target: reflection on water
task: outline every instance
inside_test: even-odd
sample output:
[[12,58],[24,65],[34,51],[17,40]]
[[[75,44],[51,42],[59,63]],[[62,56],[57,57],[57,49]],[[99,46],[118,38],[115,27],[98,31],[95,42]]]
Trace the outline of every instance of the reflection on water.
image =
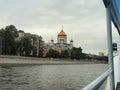
[[43,65],[37,66],[39,65],[33,66],[15,66],[17,67],[5,66],[3,67],[2,65],[0,68],[0,90],[79,90],[92,81],[100,75],[107,69],[107,65],[97,64],[94,65],[90,64],[88,65]]

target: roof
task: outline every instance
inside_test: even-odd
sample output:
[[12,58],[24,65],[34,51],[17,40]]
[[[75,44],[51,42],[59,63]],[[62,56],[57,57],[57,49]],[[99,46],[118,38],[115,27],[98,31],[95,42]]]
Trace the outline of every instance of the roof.
[[20,30],[17,32],[24,33],[24,31]]
[[58,34],[58,36],[67,36],[67,35],[63,30],[63,28]]
[[113,22],[118,31],[118,32],[120,36],[120,7],[119,3],[120,5],[120,0],[103,0],[104,3],[106,8],[108,8],[110,12],[111,18],[111,19]]

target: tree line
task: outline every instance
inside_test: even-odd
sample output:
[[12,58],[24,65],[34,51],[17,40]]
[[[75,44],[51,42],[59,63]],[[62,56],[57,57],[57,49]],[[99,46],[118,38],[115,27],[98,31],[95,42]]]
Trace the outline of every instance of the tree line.
[[[31,43],[31,38],[34,39],[36,39],[30,36],[32,35],[25,36],[18,40],[19,34],[18,36],[18,31],[14,25],[8,25],[10,26],[6,26],[5,28],[0,29],[0,54],[5,55],[17,55],[19,54],[21,56],[28,56],[39,57],[43,57],[43,55],[44,51],[44,47],[43,42],[45,41],[42,41],[42,37],[41,36],[37,37],[41,39],[39,39],[39,47],[37,48],[34,44]],[[49,50],[46,55],[45,57],[44,55],[44,57],[49,58],[69,58],[78,60],[83,59],[94,59],[103,60],[103,59],[107,60],[107,57],[105,56],[101,57],[95,56],[97,57],[90,57],[89,55],[82,52],[82,48],[80,47],[76,48],[78,47],[73,47],[72,50],[65,50],[60,52],[52,49],[49,49]],[[38,54],[36,53],[39,52]],[[38,48],[39,50],[37,50]]]
[[[31,44],[31,37],[29,36],[25,36],[18,40],[18,31],[14,25],[8,25],[10,26],[6,26],[5,28],[0,29],[0,39],[2,47],[1,48],[1,54],[4,55],[18,55],[18,52],[20,56],[31,56],[31,52],[32,52],[32,56],[36,56],[36,48],[35,46]],[[39,52],[41,52],[38,56],[40,56],[44,55],[43,54],[43,52],[42,54],[43,50],[44,49],[40,48],[42,46],[39,46]],[[41,39],[39,43],[43,42]],[[40,38],[42,38],[41,35]]]
[[12,25],[8,26],[5,26],[7,27],[0,29],[0,34],[2,45],[2,52],[1,53],[5,55],[16,55],[17,53],[17,42],[15,40],[16,37],[18,37],[18,35],[16,27]]
[[[19,37],[17,28],[13,25],[8,25],[10,26],[6,26],[5,28],[0,29],[0,36],[2,44],[2,46],[1,50],[2,48],[1,52],[2,50],[1,54],[6,55],[18,55],[18,52],[20,56],[31,56],[31,50],[32,52],[32,56],[36,56],[37,50],[37,48],[35,46],[31,44],[31,37],[29,36],[25,36],[20,39],[21,40],[17,40],[18,36]],[[74,47],[73,49],[69,51],[67,50],[61,51],[61,53],[55,50],[50,49],[46,56],[44,57],[53,58],[67,58],[76,59],[80,59],[85,57],[85,55],[86,54],[82,53],[82,48],[80,47],[78,48]],[[42,57],[43,55],[43,50],[44,48],[42,44],[39,48],[39,52],[40,52],[38,56]],[[40,43],[43,42],[41,39]]]
[[80,47],[72,47],[74,48],[70,51],[66,50],[60,52],[52,49],[50,49],[46,56],[48,58],[67,58],[75,60],[95,60],[100,61],[106,63],[108,62],[108,56],[100,56],[88,54],[82,52],[82,48]]
[[73,47],[73,49],[69,51],[67,50],[61,51],[61,52],[51,49],[49,51],[46,56],[46,57],[51,58],[68,58],[80,60],[81,59],[85,59],[86,55],[87,54],[82,53],[82,48],[80,47],[76,48],[78,47]]

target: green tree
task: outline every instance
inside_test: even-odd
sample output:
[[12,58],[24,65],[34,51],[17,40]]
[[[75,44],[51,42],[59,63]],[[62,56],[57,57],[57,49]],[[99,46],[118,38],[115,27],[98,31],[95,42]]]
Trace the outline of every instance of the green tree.
[[71,59],[78,59],[78,60],[83,58],[84,53],[83,55],[82,51],[82,48],[81,47],[75,48],[77,47],[74,47],[71,52]]
[[60,58],[68,58],[69,57],[69,53],[68,50],[65,50],[60,53]]
[[33,51],[33,45],[32,47],[31,42],[29,37],[23,37],[20,42],[20,52],[22,56],[30,56],[32,49]]
[[15,38],[18,36],[16,27],[13,25],[8,25],[10,26],[6,26],[5,29],[1,29],[0,31],[0,35],[2,38],[2,43],[3,47],[2,50],[2,54],[9,55],[16,55],[17,53],[17,46]]
[[59,58],[59,52],[55,50],[51,49],[50,49],[46,56],[50,58]]
[[44,42],[42,41],[42,37],[40,35],[39,40],[39,55],[37,56],[42,57],[43,57],[44,46]]

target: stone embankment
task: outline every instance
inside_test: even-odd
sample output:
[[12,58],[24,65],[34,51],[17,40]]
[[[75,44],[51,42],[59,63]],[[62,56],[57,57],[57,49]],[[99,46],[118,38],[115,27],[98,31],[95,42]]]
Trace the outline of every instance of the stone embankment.
[[9,65],[12,66],[10,65],[14,66],[18,65],[16,66],[21,65],[66,65],[81,64],[101,64],[101,62],[97,61],[83,60],[79,60],[65,59],[60,59],[46,58],[42,58],[28,57],[15,56],[1,55],[0,56],[0,66],[8,65],[9,67]]

